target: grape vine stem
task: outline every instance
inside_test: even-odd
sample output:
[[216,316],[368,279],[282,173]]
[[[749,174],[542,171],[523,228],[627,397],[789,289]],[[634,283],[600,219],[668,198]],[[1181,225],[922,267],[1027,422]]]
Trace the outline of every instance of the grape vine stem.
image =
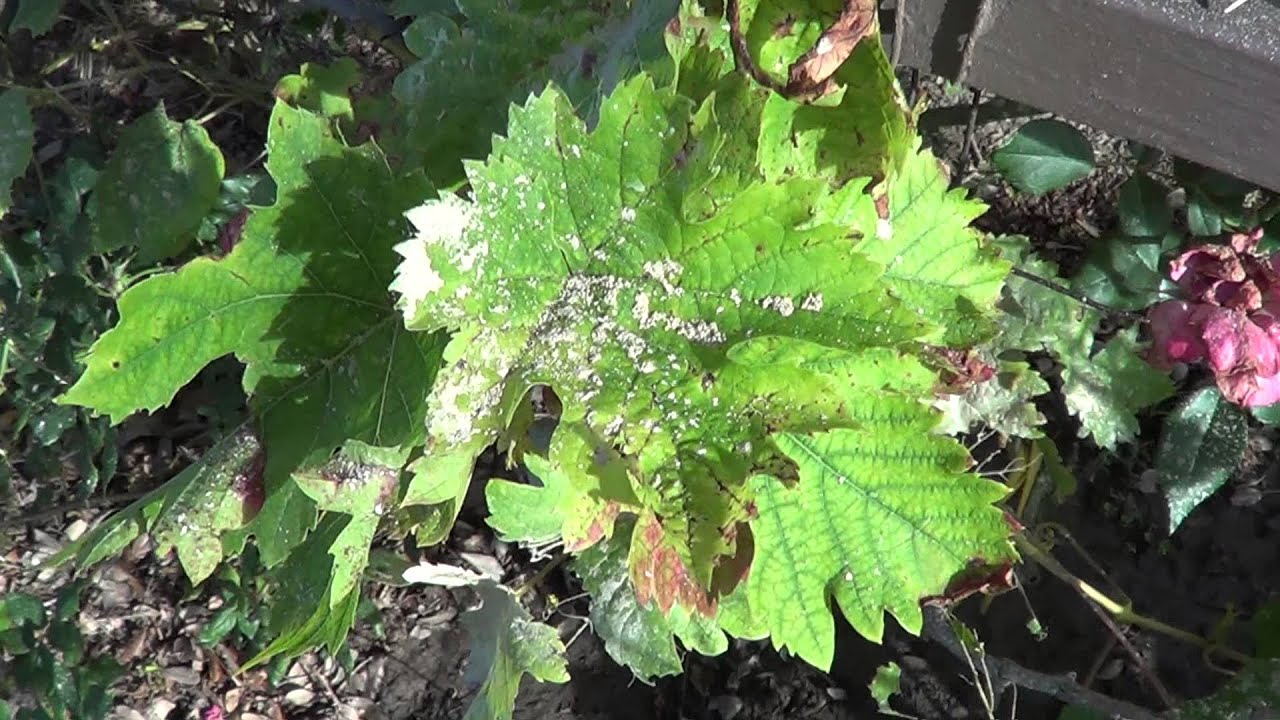
[[1215,654],[1243,664],[1251,663],[1252,657],[1196,634],[1135,612],[1128,601],[1117,601],[1093,585],[1080,578],[1066,568],[1046,549],[1030,537],[1028,533],[1022,532],[1014,536],[1015,545],[1023,555],[1030,558],[1082,595],[1086,600],[1110,614],[1116,622],[1135,626],[1201,647],[1208,658]]

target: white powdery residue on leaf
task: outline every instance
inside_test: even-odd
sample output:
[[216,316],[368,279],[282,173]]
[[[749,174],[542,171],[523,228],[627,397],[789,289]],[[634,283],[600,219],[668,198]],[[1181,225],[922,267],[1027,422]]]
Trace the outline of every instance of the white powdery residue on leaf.
[[[488,414],[500,403],[502,387],[492,374],[496,368],[465,366],[460,363],[445,369],[438,379],[429,401],[428,414],[428,427],[433,436],[452,444],[459,444],[471,439],[477,433],[476,420]],[[470,341],[478,347],[494,346],[497,339],[488,331]]]
[[812,312],[819,312],[823,307],[824,302],[823,297],[820,293],[809,293],[802,302],[801,309]]
[[888,240],[892,238],[893,234],[893,227],[891,221],[886,218],[879,218],[877,221],[876,232],[877,238],[884,240]]
[[623,207],[620,212],[620,218],[625,222],[633,222],[636,218],[636,209],[629,207]]
[[397,245],[394,250],[404,258],[389,289],[402,296],[402,308],[406,321],[410,321],[416,316],[418,306],[427,296],[443,287],[444,281],[432,265],[428,252],[429,246],[440,245],[450,257],[459,258],[459,267],[464,271],[469,271],[479,257],[487,253],[487,243],[480,243],[474,248],[463,247],[463,236],[472,219],[474,207],[470,202],[454,194],[446,194],[439,198],[407,211],[405,215],[417,232],[414,237]]
[[784,317],[788,317],[794,313],[795,309],[794,301],[791,298],[783,296],[768,296],[761,301],[761,305],[766,309],[774,310]]
[[643,267],[645,273],[660,284],[665,292],[674,295],[681,295],[683,290],[675,284],[683,271],[683,267],[672,259],[665,259],[660,261],[650,261],[645,263]]
[[428,295],[443,288],[443,280],[433,268],[424,243],[416,237],[397,244],[393,249],[404,258],[396,272],[396,276],[388,288],[393,292],[400,295],[402,312],[406,323],[412,322],[418,313],[418,307]]

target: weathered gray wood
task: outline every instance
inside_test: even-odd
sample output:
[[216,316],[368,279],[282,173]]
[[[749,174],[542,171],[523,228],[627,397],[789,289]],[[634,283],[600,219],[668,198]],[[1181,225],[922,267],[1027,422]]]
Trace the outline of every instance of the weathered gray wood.
[[[1212,0],[1205,8],[1200,0],[990,0],[990,20],[975,46],[967,80],[972,85],[1171,152],[1275,190],[1280,190],[1280,7],[1275,0],[1253,0],[1227,16],[1225,0]],[[980,0],[907,0],[901,63],[953,78],[960,66],[963,43],[971,28]],[[894,12],[886,12],[886,31],[893,29]]]

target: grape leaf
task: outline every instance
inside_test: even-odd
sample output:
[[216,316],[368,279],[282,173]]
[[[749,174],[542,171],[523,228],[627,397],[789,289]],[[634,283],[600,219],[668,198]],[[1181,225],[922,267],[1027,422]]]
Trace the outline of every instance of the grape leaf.
[[869,692],[877,704],[879,712],[883,714],[896,714],[892,709],[889,702],[890,697],[900,692],[901,674],[901,668],[894,662],[889,662],[877,668],[876,672],[869,685]]
[[280,562],[314,522],[316,508],[289,477],[296,468],[324,463],[335,448],[352,439],[380,446],[414,445],[424,436],[425,400],[444,344],[442,335],[406,333],[385,292],[395,269],[394,241],[401,237],[402,213],[429,193],[421,174],[394,175],[373,146],[345,147],[325,119],[277,102],[270,125],[268,170],[278,187],[277,203],[253,212],[235,249],[223,259],[197,258],[175,273],[150,278],[129,289],[119,301],[121,320],[90,349],[85,373],[61,401],[87,406],[118,421],[136,410],[152,410],[163,405],[208,362],[232,352],[247,365],[245,380],[266,449],[266,502],[253,524],[227,541],[228,547],[242,546],[244,534],[255,534],[267,565]]
[[1273,716],[1275,711],[1280,707],[1280,659],[1254,660],[1243,668],[1226,686],[1210,697],[1190,702],[1173,712],[1171,716],[1177,720],[1252,720],[1256,718]]
[[81,568],[91,566],[122,549],[142,533],[151,533],[156,541],[155,552],[161,556],[175,549],[179,561],[194,586],[211,575],[223,559],[222,536],[226,531],[242,527],[258,513],[262,502],[262,471],[264,459],[259,439],[245,427],[219,441],[196,463],[64,548],[48,562],[55,565],[73,557]]
[[1026,123],[992,154],[992,162],[1003,177],[1019,191],[1037,195],[1062,188],[1088,175],[1094,168],[1094,155],[1090,143],[1080,131],[1068,124],[1058,120],[1042,119]]
[[[836,189],[824,181],[796,178],[774,183],[756,181],[719,185],[694,216],[682,208],[681,196],[715,181],[718,127],[689,123],[695,109],[685,100],[641,75],[619,87],[604,105],[596,129],[588,133],[562,94],[552,89],[512,111],[509,137],[495,141],[493,157],[469,169],[475,200],[447,195],[409,213],[420,235],[397,248],[405,257],[395,284],[410,329],[457,329],[429,404],[431,435],[426,459],[476,454],[503,431],[530,386],[550,385],[565,404],[565,422],[583,422],[593,434],[637,457],[636,495],[669,523],[667,531],[684,536],[681,551],[698,579],[708,583],[717,557],[728,554],[721,531],[743,517],[743,505],[725,497],[722,488],[742,485],[748,475],[738,445],[762,440],[766,423],[805,414],[804,406],[828,402],[823,396],[785,395],[779,376],[728,361],[724,352],[735,343],[753,336],[782,335],[853,349],[907,342],[924,334],[926,325],[879,284],[881,269],[848,243],[849,225],[823,222],[813,208],[862,206],[859,216],[874,224],[874,206],[858,181]],[[766,417],[757,396],[780,395]],[[709,155],[679,160],[684,147]]]
[[799,481],[790,488],[773,476],[759,475],[752,479],[759,516],[752,524],[758,546],[747,589],[750,602],[766,621],[775,647],[784,647],[819,668],[828,669],[833,658],[835,627],[826,602],[830,592],[855,630],[877,643],[882,637],[886,610],[907,630],[918,633],[922,623],[919,598],[942,591],[950,577],[976,558],[995,563],[1011,557],[1008,527],[994,504],[1006,493],[999,484],[965,473],[970,458],[954,440],[930,434],[937,417],[911,399],[866,393],[855,412],[861,426],[810,435],[780,434],[773,439],[799,469]]
[[479,608],[469,611],[462,616],[462,622],[470,637],[471,649],[464,680],[479,687],[474,701],[465,715],[465,720],[500,720],[511,717],[521,678],[526,673],[543,682],[565,683],[569,679],[564,657],[565,647],[552,627],[534,621],[510,590],[488,579],[479,581],[476,588],[482,603]]
[[1091,436],[1103,448],[1113,448],[1120,443],[1132,441],[1138,433],[1137,412],[1171,396],[1174,388],[1170,378],[1147,363],[1136,340],[1137,328],[1130,328],[1122,331],[1106,343],[1101,351],[1091,357],[1086,354],[1059,355],[1063,364],[1062,379],[1062,394],[1068,408],[1081,422],[1080,437]]
[[960,434],[969,432],[974,425],[984,425],[1004,435],[1038,439],[1043,434],[1038,428],[1045,423],[1045,419],[1033,402],[1035,398],[1049,391],[1049,385],[1024,362],[1000,361],[995,375],[986,381],[972,384],[962,393],[943,395],[933,405],[943,412],[943,420],[937,431],[947,434]]
[[1167,499],[1171,532],[1175,532],[1183,520],[1202,502],[1212,495],[1236,470],[1243,457],[1247,441],[1248,421],[1243,411],[1226,400],[1216,387],[1205,387],[1186,399],[1166,418],[1157,454],[1156,468]]
[[[1012,349],[1036,352],[1049,350],[1063,366],[1063,395],[1069,410],[1081,420],[1080,437],[1092,436],[1101,447],[1110,448],[1133,439],[1138,431],[1136,412],[1170,396],[1173,388],[1169,378],[1143,361],[1134,329],[1121,331],[1098,352],[1094,353],[1094,333],[1099,321],[1098,313],[1063,293],[1022,277],[1010,277],[999,305],[1006,312],[1001,316],[998,335],[989,345],[989,350],[996,353]],[[1064,285],[1053,264],[1040,259],[1028,250],[1024,239],[1004,238],[999,243],[1009,258],[1025,271],[1051,282]]]
[[328,550],[333,559],[330,599],[334,604],[358,589],[359,580],[367,563],[369,550],[381,516],[391,507],[398,489],[399,471],[404,459],[391,465],[383,464],[387,458],[370,457],[371,449],[361,443],[350,443],[339,455],[323,466],[299,471],[293,476],[305,493],[313,499],[321,510],[349,515],[350,519]]
[[10,89],[0,95],[0,218],[6,214],[12,202],[10,189],[14,182],[24,174],[32,158],[34,138],[34,128],[24,91]]
[[573,568],[591,598],[591,619],[593,628],[605,643],[605,649],[614,660],[631,669],[642,682],[651,683],[659,677],[677,674],[682,671],[682,663],[675,641],[677,635],[685,645],[707,655],[717,655],[727,650],[727,639],[713,622],[677,606],[670,616],[665,615],[655,606],[642,604],[638,599],[628,567],[628,558],[634,530],[634,521],[629,518],[620,522],[616,532],[609,540],[582,551],[573,561]]
[[144,264],[176,255],[190,244],[201,221],[217,200],[224,171],[223,156],[202,125],[190,120],[180,123],[170,120],[162,104],[125,128],[120,137],[119,144],[99,176],[90,201],[90,214],[95,220],[96,250],[107,251],[126,246],[137,246],[140,260]]
[[350,57],[345,57],[328,66],[304,63],[298,74],[286,75],[279,80],[274,90],[275,96],[295,107],[305,109],[327,118],[353,121],[355,116],[349,90],[360,80],[358,63]]
[[[460,24],[441,13],[423,13],[414,23],[427,23],[434,32],[433,45],[419,48],[426,56],[400,73],[393,93],[407,111],[407,131],[412,146],[427,162],[432,178],[444,185],[456,180],[461,159],[485,157],[491,137],[506,125],[507,105],[541,89],[550,78],[562,80],[562,86],[596,94],[607,91],[633,63],[625,58],[636,53],[640,29],[658,27],[677,9],[672,0],[647,0],[641,3],[601,6],[569,0],[459,0]],[[656,41],[647,53],[663,50]]]

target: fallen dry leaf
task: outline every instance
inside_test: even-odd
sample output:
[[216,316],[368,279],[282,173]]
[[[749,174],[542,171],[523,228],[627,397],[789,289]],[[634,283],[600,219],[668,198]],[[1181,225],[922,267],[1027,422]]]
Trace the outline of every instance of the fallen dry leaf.
[[813,47],[790,66],[786,94],[790,97],[805,100],[817,99],[830,92],[835,85],[829,79],[848,58],[861,40],[871,34],[876,26],[876,3],[872,0],[846,0],[840,16],[819,38]]

